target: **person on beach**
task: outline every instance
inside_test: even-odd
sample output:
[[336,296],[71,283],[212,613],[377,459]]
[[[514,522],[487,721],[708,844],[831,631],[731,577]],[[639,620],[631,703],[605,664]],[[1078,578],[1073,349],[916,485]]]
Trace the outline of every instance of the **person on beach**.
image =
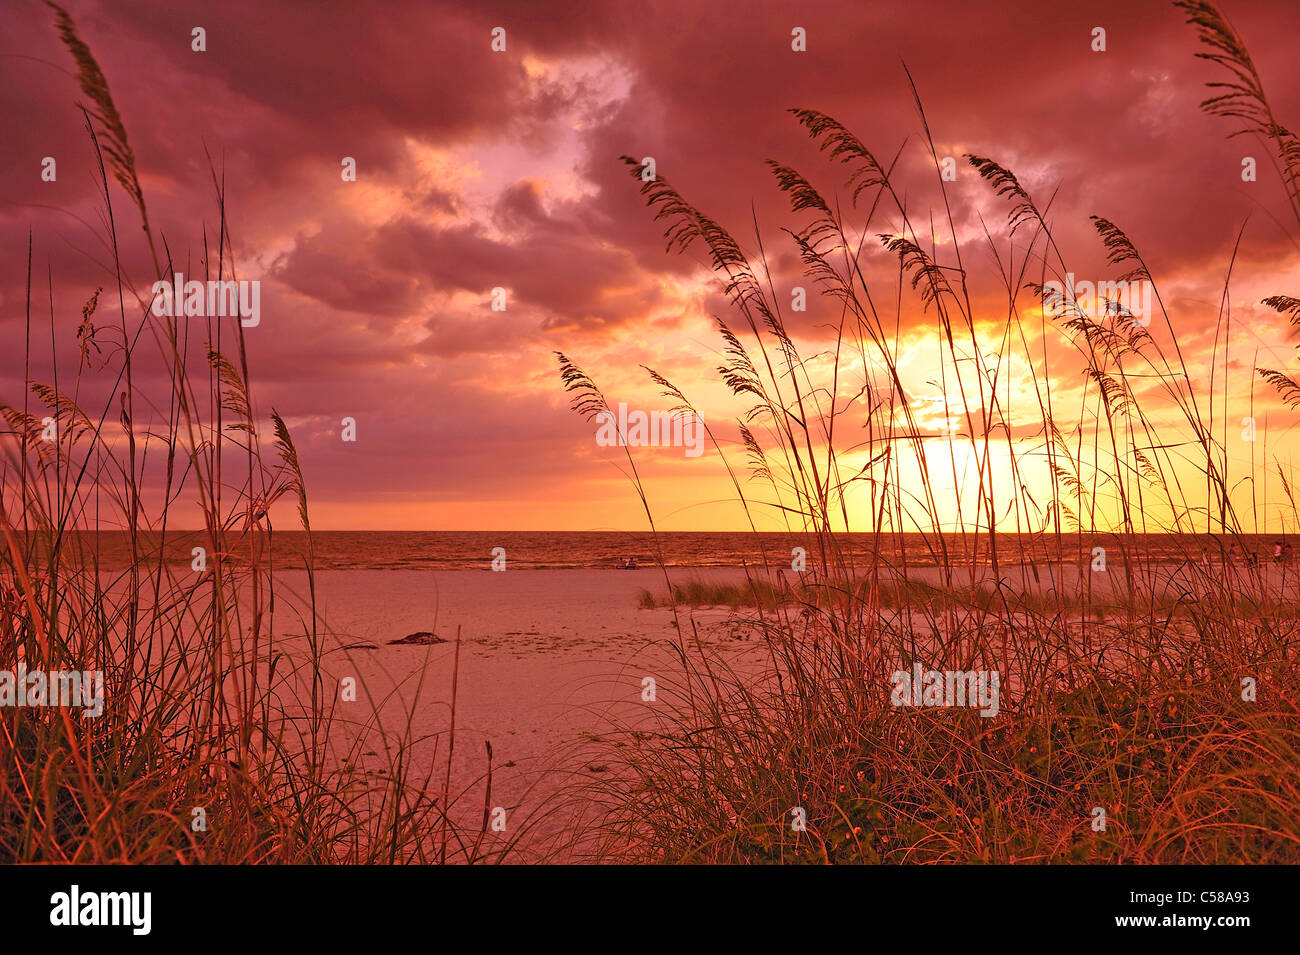
[[1273,563],[1281,563],[1283,558],[1283,544],[1279,541],[1275,541],[1273,545]]

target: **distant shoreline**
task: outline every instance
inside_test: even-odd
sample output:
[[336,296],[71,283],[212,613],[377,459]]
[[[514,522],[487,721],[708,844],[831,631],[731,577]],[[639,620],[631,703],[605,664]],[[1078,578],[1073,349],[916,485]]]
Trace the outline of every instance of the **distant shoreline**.
[[[252,535],[228,534],[220,546],[237,563],[254,559],[284,570],[302,566],[311,552],[315,569],[436,570],[476,570],[487,572],[503,561],[507,570],[611,569],[633,556],[640,572],[661,565],[680,571],[722,571],[747,567],[792,573],[795,567],[831,563],[864,572],[877,565],[914,570],[992,568],[988,536],[902,534],[877,537],[868,531],[835,536],[833,553],[823,555],[823,540],[798,533],[712,532],[619,533],[615,532],[315,532],[309,549],[305,532],[294,530]],[[1089,566],[1101,549],[1111,565],[1128,560],[1142,564],[1186,565],[1190,562],[1222,566],[1232,548],[1239,566],[1247,566],[1241,555],[1253,550],[1264,564],[1270,564],[1275,541],[1290,542],[1283,535],[1251,535],[1223,538],[1194,534],[1069,534],[1060,536],[1000,533],[996,538],[999,569],[1055,569]],[[134,542],[122,531],[73,532],[60,540],[68,566],[84,566],[93,562],[106,571],[129,569],[133,557],[152,564],[162,546],[165,564],[177,572],[189,567],[197,548],[212,551],[206,532],[168,530],[164,539],[158,532],[147,532]]]

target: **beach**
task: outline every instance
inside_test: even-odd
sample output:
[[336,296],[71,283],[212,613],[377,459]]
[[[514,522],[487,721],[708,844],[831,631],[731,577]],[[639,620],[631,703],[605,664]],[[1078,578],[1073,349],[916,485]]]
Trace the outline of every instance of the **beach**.
[[[582,779],[617,772],[618,732],[645,725],[685,701],[678,691],[682,666],[672,647],[678,633],[671,606],[642,607],[643,590],[663,596],[671,583],[742,584],[749,572],[742,568],[669,568],[642,567],[634,571],[571,568],[497,572],[470,570],[324,570],[315,575],[327,687],[339,686],[333,737],[339,757],[353,770],[387,773],[387,755],[373,727],[408,745],[409,772],[440,792],[444,786],[455,699],[450,791],[460,795],[455,815],[472,828],[478,825],[485,807],[504,807],[507,834],[514,820],[546,815],[524,842],[545,851],[549,837],[576,830],[572,817],[591,808],[581,803]],[[991,590],[997,578],[1014,594],[1043,596],[1050,591],[1110,600],[1127,592],[1128,573],[1120,562],[1101,574],[1077,565],[1007,567],[995,578],[989,568],[959,568],[949,576],[935,567],[910,570],[907,579],[925,588]],[[759,670],[767,661],[762,641],[747,624],[753,608],[678,606],[677,616],[692,648]],[[1197,575],[1225,570],[1180,564],[1141,564],[1131,569],[1142,590],[1153,589],[1171,599],[1196,590]],[[303,653],[303,623],[281,611],[274,627],[282,648]],[[285,572],[279,582],[302,598],[307,578],[300,572]],[[1270,588],[1283,584],[1283,567],[1266,566],[1263,572]],[[393,644],[413,634],[432,634],[437,643]],[[355,699],[343,699],[342,680],[356,679]],[[655,700],[642,699],[645,678],[654,679]],[[1250,571],[1239,566],[1225,572],[1242,574],[1243,587]],[[900,574],[885,572],[881,580],[898,582]]]
[[[409,737],[411,770],[416,777],[431,772],[434,787],[443,788],[454,693],[456,704],[451,791],[464,793],[457,815],[474,824],[482,813],[488,762],[486,744],[491,744],[492,805],[507,808],[507,824],[546,807],[555,815],[537,839],[560,833],[560,817],[584,807],[556,804],[562,786],[581,776],[611,772],[606,736],[612,728],[636,726],[653,716],[650,706],[675,706],[681,666],[670,649],[676,633],[672,609],[639,607],[640,589],[666,590],[663,573],[647,567],[639,570],[425,571],[379,570],[323,571],[316,578],[324,651],[323,668],[339,686],[346,676],[357,679],[356,701],[337,702],[335,744],[340,755],[373,723],[395,737]],[[723,652],[755,646],[739,639],[728,608],[682,608],[681,620],[703,644]],[[370,772],[385,772],[385,756],[377,734],[368,734],[352,765]],[[303,626],[283,612],[276,621],[276,634],[296,656],[304,652]],[[743,570],[671,570],[672,579],[743,580]],[[414,633],[432,633],[444,643],[389,645]],[[286,572],[280,583],[301,595],[307,582],[303,573]],[[655,679],[655,701],[642,700],[645,678]]]

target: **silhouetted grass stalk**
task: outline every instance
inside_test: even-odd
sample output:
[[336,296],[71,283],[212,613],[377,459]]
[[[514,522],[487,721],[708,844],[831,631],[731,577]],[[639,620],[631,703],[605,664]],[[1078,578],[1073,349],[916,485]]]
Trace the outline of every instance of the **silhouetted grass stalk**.
[[[1189,369],[1165,303],[1141,253],[1119,226],[1098,215],[1092,221],[1120,281],[1150,282],[1157,312],[1148,329],[1113,302],[1099,318],[1086,314],[1071,297],[1048,309],[1043,288],[1070,271],[1045,215],[1013,173],[988,157],[968,156],[974,170],[1011,206],[1007,244],[984,235],[1008,303],[1003,316],[977,315],[938,157],[915,85],[911,85],[943,210],[944,242],[918,228],[893,183],[892,169],[841,123],[812,109],[791,112],[831,161],[847,166],[848,212],[788,165],[768,163],[803,225],[785,229],[810,280],[839,311],[829,368],[802,357],[786,320],[762,235],[753,254],[661,177],[639,185],[673,252],[703,248],[746,338],[721,319],[722,379],[747,406],[736,422],[740,446],[762,493],[749,491],[726,464],[748,515],[758,506],[778,514],[796,543],[811,541],[807,571],[794,576],[777,561],[751,570],[747,587],[694,581],[642,594],[642,606],[727,604],[739,609],[759,651],[736,655],[678,641],[677,699],[648,708],[657,731],[630,727],[610,754],[621,766],[602,786],[607,856],[664,861],[900,862],[959,861],[1296,862],[1300,856],[1300,716],[1296,711],[1296,573],[1225,560],[1227,547],[1253,548],[1263,506],[1252,487],[1248,529],[1233,498],[1226,425],[1229,329],[1221,313],[1207,382]],[[1181,3],[1243,85],[1206,108],[1250,121],[1277,144],[1289,197],[1295,203],[1295,139],[1275,123],[1244,48],[1212,6]],[[999,713],[891,706],[891,674],[918,664],[936,670],[998,670],[1003,683]],[[921,422],[903,380],[900,335],[909,287],[931,325],[946,416],[963,424],[935,435]],[[1042,567],[1007,550],[1009,530],[1017,541],[1108,533],[1109,573]],[[1189,552],[1164,566],[1147,558],[1139,542],[1150,531],[1180,535]],[[866,567],[856,567],[837,536],[864,529],[883,543]],[[1085,371],[1076,414],[1068,415],[1060,382],[1079,367],[1056,356],[1063,342]],[[917,531],[937,570],[932,580],[908,564],[907,531]],[[1038,406],[1012,408],[1013,359],[1031,383]],[[872,230],[898,265],[893,280],[866,250]],[[940,468],[950,472],[957,522],[941,503]],[[694,407],[663,374],[650,376],[679,407]],[[1033,471],[1048,473],[1049,499],[1040,501],[1029,488]],[[995,473],[995,434],[1005,432],[1005,472]],[[848,354],[859,358],[866,378],[847,384]],[[862,444],[836,444],[849,427],[866,432]],[[1012,428],[1036,434],[1036,445],[1016,445]],[[589,378],[566,358],[565,383]],[[1107,811],[1106,830],[1091,828],[1095,807]],[[1257,700],[1243,698],[1246,677],[1257,683]],[[1292,298],[1271,303],[1298,319]],[[848,222],[865,196],[866,221]],[[807,813],[806,830],[790,825],[797,810]],[[639,182],[641,164],[623,157]]]

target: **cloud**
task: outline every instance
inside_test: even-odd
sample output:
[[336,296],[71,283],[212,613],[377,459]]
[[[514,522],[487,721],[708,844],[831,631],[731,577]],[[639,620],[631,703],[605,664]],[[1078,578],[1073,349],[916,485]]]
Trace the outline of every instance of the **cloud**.
[[[549,9],[522,2],[476,5],[388,2],[274,6],[239,0],[213,8],[151,0],[137,4],[71,3],[71,13],[105,70],[137,155],[153,224],[190,275],[213,260],[220,228],[216,176],[240,273],[264,281],[263,324],[246,341],[261,400],[315,429],[302,450],[320,499],[364,503],[366,496],[423,492],[473,516],[473,502],[508,494],[499,462],[545,477],[516,490],[525,501],[594,479],[558,390],[551,351],[579,354],[620,387],[630,387],[642,362],[703,389],[717,361],[712,314],[733,316],[702,247],[667,255],[662,231],[618,156],[654,156],[659,173],[758,256],[757,226],[779,302],[799,283],[813,291],[808,313],[788,313],[791,330],[816,349],[844,315],[800,273],[796,247],[779,229],[807,226],[811,213],[792,213],[763,160],[788,162],[849,214],[863,269],[906,333],[935,327],[876,236],[905,227],[890,198],[849,211],[842,185],[850,168],[828,161],[786,110],[811,106],[842,119],[896,174],[895,189],[917,238],[950,270],[959,266],[947,216],[952,216],[978,317],[1005,316],[1008,285],[1040,274],[1007,274],[1007,205],[962,161],[943,195],[908,79],[914,80],[938,157],[984,154],[1013,169],[1049,217],[1074,273],[1105,279],[1113,273],[1087,216],[1100,213],[1126,229],[1179,306],[1177,332],[1197,358],[1212,349],[1223,278],[1243,223],[1249,221],[1233,267],[1236,300],[1256,318],[1239,332],[1287,357],[1287,328],[1249,303],[1296,288],[1296,233],[1260,143],[1227,137],[1231,125],[1198,112],[1214,68],[1195,57],[1195,37],[1172,6],[1111,1],[1068,10],[1027,2],[958,7],[945,3],[748,4],[744,11],[680,1]],[[0,145],[0,237],[10,265],[0,277],[0,334],[12,345],[25,327],[26,241],[32,231],[34,275],[54,275],[56,333],[70,340],[87,294],[113,280],[97,168],[75,103],[78,93],[44,7],[31,3],[0,12],[0,28],[19,54],[1,59],[0,103],[12,132]],[[1281,117],[1300,117],[1292,3],[1268,2],[1233,11]],[[148,258],[126,202],[113,187],[114,215],[128,273],[147,288]],[[329,430],[342,413],[366,413],[372,467],[358,468]],[[8,390],[21,381],[23,354],[2,349],[0,377]],[[1241,182],[1242,155],[1260,158],[1259,182]],[[58,157],[58,182],[39,179],[42,157]],[[1108,52],[1090,51],[1092,27],[1107,29]],[[32,354],[33,376],[53,373],[48,353]],[[490,50],[492,27],[506,27],[507,52]],[[339,177],[343,156],[357,159],[357,183]],[[807,53],[790,50],[793,27],[807,30]],[[191,29],[207,29],[207,52],[191,50]],[[507,289],[506,312],[489,307],[496,287]],[[139,386],[167,387],[161,366]],[[719,486],[681,491],[706,500]]]

